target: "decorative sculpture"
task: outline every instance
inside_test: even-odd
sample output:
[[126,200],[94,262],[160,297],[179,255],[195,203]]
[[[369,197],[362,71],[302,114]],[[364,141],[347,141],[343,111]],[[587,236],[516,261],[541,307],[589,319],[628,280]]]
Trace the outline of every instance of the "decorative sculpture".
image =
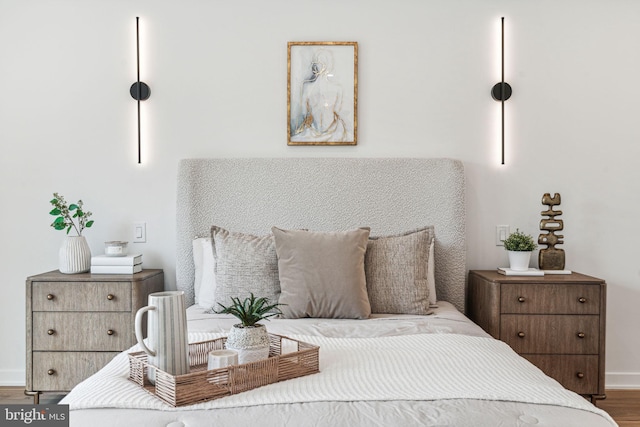
[[561,201],[561,197],[559,193],[555,193],[552,198],[549,193],[545,193],[542,198],[542,204],[548,206],[547,210],[541,212],[541,215],[549,217],[541,219],[540,226],[540,230],[545,230],[549,233],[539,235],[538,243],[548,247],[539,251],[538,260],[540,270],[563,270],[565,266],[565,253],[563,249],[556,248],[555,245],[559,244],[563,244],[563,235],[556,234],[554,232],[563,230],[563,219],[556,219],[556,216],[562,215],[562,210],[553,210],[554,206],[560,205]]

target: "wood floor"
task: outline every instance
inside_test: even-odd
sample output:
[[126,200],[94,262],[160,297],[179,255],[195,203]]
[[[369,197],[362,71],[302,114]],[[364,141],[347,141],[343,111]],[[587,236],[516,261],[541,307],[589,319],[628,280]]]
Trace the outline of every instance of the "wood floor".
[[598,407],[608,412],[621,427],[640,427],[640,390],[606,390],[607,398],[596,403]]
[[[613,417],[620,427],[640,427],[640,390],[607,390],[607,399],[597,401],[597,406],[606,411]],[[25,396],[22,387],[0,387],[0,404],[33,404],[33,397]],[[40,404],[53,404],[59,401],[64,395],[48,394],[43,394],[40,399]]]

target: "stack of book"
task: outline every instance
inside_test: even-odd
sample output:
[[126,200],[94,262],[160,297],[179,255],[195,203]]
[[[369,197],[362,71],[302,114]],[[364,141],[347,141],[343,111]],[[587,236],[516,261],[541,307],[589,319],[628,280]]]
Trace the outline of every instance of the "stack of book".
[[98,255],[91,258],[91,274],[133,274],[142,271],[142,254],[131,254],[133,255],[119,256]]
[[527,270],[513,270],[509,268],[503,267],[498,267],[498,273],[509,276],[543,276],[548,274],[551,275],[565,275],[572,274],[572,270],[542,270],[535,268],[530,268]]

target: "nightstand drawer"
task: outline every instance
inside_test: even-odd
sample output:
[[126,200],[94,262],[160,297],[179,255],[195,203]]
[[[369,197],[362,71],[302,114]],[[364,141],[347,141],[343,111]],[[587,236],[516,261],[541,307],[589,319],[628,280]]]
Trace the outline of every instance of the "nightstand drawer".
[[501,287],[501,313],[553,314],[600,314],[600,285],[558,284],[528,283],[530,284],[511,284]]
[[96,372],[110,361],[119,352],[97,352],[93,353],[77,352],[33,352],[33,369],[34,381],[33,385],[36,390],[45,391],[65,391],[70,390],[80,382]]
[[599,354],[599,316],[587,315],[583,316],[571,315],[510,315],[506,314],[501,316],[500,328],[500,339],[506,342],[518,353],[559,354]]
[[589,394],[598,393],[599,371],[598,363],[600,358],[596,355],[540,355],[522,354],[522,356],[534,364],[546,374],[554,378],[565,387],[580,394]]
[[32,311],[131,311],[131,284],[126,282],[34,282],[32,293]]
[[69,312],[34,312],[33,317],[33,350],[70,351],[116,351],[131,347],[133,340],[133,329],[130,312],[101,313]]

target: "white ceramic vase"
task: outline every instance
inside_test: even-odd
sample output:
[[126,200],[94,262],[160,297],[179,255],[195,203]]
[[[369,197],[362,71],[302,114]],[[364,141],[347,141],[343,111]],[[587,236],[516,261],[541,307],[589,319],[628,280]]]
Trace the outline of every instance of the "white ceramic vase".
[[61,273],[68,274],[74,274],[86,272],[90,271],[91,261],[91,252],[88,244],[84,236],[66,236],[59,251],[59,269]]
[[510,268],[515,271],[524,271],[528,270],[531,255],[532,251],[508,251],[508,255],[510,264]]
[[249,327],[245,327],[240,324],[236,324],[232,328],[227,338],[226,345],[226,349],[236,350],[238,353],[238,364],[242,364],[254,362],[268,358],[270,344],[268,333],[264,325],[258,324]]

